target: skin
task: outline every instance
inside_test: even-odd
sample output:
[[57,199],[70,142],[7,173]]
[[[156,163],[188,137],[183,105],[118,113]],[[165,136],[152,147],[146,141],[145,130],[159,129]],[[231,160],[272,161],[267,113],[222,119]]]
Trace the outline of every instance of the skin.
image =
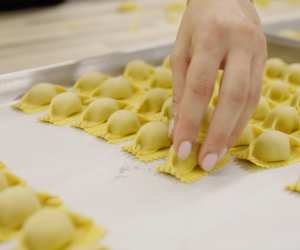
[[238,138],[258,103],[261,89],[264,64],[267,56],[266,40],[264,36],[259,18],[253,5],[250,0],[190,0],[183,17],[171,57],[174,85],[174,119],[171,123],[170,128],[174,143],[174,147],[179,157],[184,160],[189,156],[192,144],[196,142],[200,124],[208,106],[216,78],[218,69],[224,69],[224,74],[219,95],[218,103],[212,117],[207,135],[199,153],[198,161],[200,166],[207,171],[211,170]]

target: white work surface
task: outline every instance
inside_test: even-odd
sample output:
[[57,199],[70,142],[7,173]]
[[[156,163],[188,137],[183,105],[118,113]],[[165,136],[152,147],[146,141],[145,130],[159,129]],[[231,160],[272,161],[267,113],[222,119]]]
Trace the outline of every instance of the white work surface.
[[[154,168],[157,164],[142,164],[120,150],[120,145],[110,145],[79,130],[68,127],[57,127],[37,122],[38,115],[27,115],[6,108],[0,110],[0,159],[5,162],[10,170],[24,179],[37,190],[57,194],[63,198],[67,206],[76,211],[92,217],[98,223],[108,229],[104,242],[113,250],[193,250],[197,249],[214,250],[234,249],[241,250],[299,250],[300,245],[299,228],[300,195],[294,194],[284,191],[284,186],[294,181],[300,176],[300,165],[282,168],[256,171],[246,167],[239,163],[233,162],[220,171],[193,184],[182,184],[170,177],[155,173]],[[3,245],[0,249],[9,249],[7,245]]]

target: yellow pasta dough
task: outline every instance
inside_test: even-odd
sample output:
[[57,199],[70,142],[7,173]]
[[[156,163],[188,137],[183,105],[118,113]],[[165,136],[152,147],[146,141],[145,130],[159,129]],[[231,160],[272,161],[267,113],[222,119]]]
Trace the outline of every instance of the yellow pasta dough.
[[156,88],[172,88],[172,74],[170,70],[166,68],[162,67],[160,67],[156,68],[156,69],[152,79],[151,80],[151,87]]
[[271,110],[271,105],[269,101],[266,99],[267,98],[261,97],[258,105],[255,111],[252,116],[253,119],[259,121],[263,121],[267,117]]
[[27,218],[41,208],[41,204],[38,198],[31,188],[20,186],[12,187],[3,190],[0,194],[0,241],[9,237],[14,231],[19,229],[23,224]]
[[136,136],[132,144],[123,147],[124,151],[131,153],[136,156],[139,160],[146,161],[144,162],[155,160],[164,157],[168,154],[168,149],[171,145],[171,140],[168,135],[168,127],[166,123],[158,121],[154,121],[145,124],[141,127]]
[[83,129],[97,126],[107,121],[111,114],[120,109],[118,102],[114,99],[110,98],[101,98],[95,100],[91,102],[84,112],[82,114],[78,121],[74,122],[74,126]]
[[106,80],[110,77],[109,76],[100,72],[96,72],[92,71],[94,72],[89,72],[81,76],[75,84],[74,87],[77,90],[82,94],[88,96],[94,90],[98,87]]
[[285,76],[287,69],[288,64],[281,59],[279,58],[271,58],[267,60],[265,67],[265,71],[264,73],[266,78],[271,79],[279,79],[283,80],[285,77]]
[[263,126],[267,128],[281,131],[289,134],[299,130],[300,122],[299,116],[297,110],[294,108],[290,106],[286,105],[280,105],[273,109],[267,117],[263,124]]
[[296,88],[300,87],[300,63],[297,63],[289,65],[287,70],[286,79],[287,83],[288,83],[295,88]]
[[136,2],[131,0],[132,1],[123,1],[119,4],[118,9],[119,12],[124,13],[134,12],[140,9],[140,7]]
[[63,125],[74,120],[74,118],[80,114],[83,109],[82,101],[80,97],[76,94],[71,92],[65,92],[54,97],[50,105],[49,109],[48,114],[40,119],[41,121],[46,122],[52,123],[58,125]]
[[131,82],[141,84],[147,81],[151,78],[155,71],[153,67],[144,61],[142,60],[134,60],[130,62],[126,65],[124,76]]
[[252,125],[248,124],[244,129],[242,133],[238,139],[235,144],[235,147],[248,146],[249,146],[251,142],[252,142],[255,137],[254,130],[253,132],[254,128]]
[[290,105],[297,109],[298,113],[300,110],[300,90],[297,90],[293,95],[290,102]]
[[[170,149],[167,161],[163,164],[157,167],[156,171],[163,173],[173,176],[180,181],[186,183],[190,183],[196,181],[205,176],[209,174],[201,169],[198,165],[198,156],[199,146],[194,145],[192,148],[192,151],[187,160],[182,160],[178,158],[173,148]],[[225,165],[228,160],[228,155],[226,155],[215,167],[212,171],[213,172],[219,169]]]
[[56,85],[49,83],[42,83],[34,85],[25,95],[24,95],[19,103],[13,105],[12,107],[13,107],[26,113],[32,113],[41,111],[47,108],[53,98],[57,95],[61,93],[66,91],[65,88],[58,85]]
[[171,70],[170,56],[168,56],[164,59],[163,64],[162,66],[166,68]]
[[0,192],[9,186],[8,180],[7,179],[5,175],[3,174],[5,173],[0,172]]
[[269,97],[271,101],[278,103],[281,102],[286,101],[289,97],[289,86],[281,81],[273,80],[266,85],[264,89],[264,93],[265,97]]
[[300,143],[298,139],[294,137],[279,131],[266,130],[259,135],[252,141],[248,147],[244,148],[236,147],[231,150],[231,153],[235,156],[240,159],[244,159],[249,161],[260,167],[266,168],[284,166],[294,162],[297,162],[300,158]]
[[133,112],[128,110],[118,110],[111,115],[106,123],[94,128],[88,129],[87,130],[89,133],[106,140],[111,143],[117,143],[131,139],[134,135],[139,129],[141,125],[144,121],[143,119]]
[[133,95],[137,90],[130,83],[126,78],[120,76],[118,77],[114,77],[107,80],[95,90],[92,94],[93,97],[109,97],[118,100],[124,100],[129,98],[133,96]]
[[300,179],[295,183],[291,184],[286,187],[287,190],[294,192],[300,193]]
[[149,91],[143,96],[141,100],[137,105],[135,109],[138,113],[144,115],[147,119],[152,120],[160,119],[159,118],[162,107],[164,103],[168,98],[171,94],[171,91],[169,90],[164,89],[160,88],[154,88]]
[[21,250],[61,250],[88,245],[95,244],[104,234],[104,230],[96,226],[93,222],[88,219],[72,213],[62,208],[44,208],[32,215],[26,222],[21,233],[21,239],[20,246],[16,249]]
[[25,224],[23,230],[23,240],[24,244],[28,249],[33,250],[50,250],[61,249],[69,244],[72,240],[74,236],[75,232],[75,227],[70,219],[67,214],[63,212],[58,209],[43,209],[33,215]]
[[169,97],[164,103],[161,110],[161,120],[164,121],[169,121],[172,117],[173,112],[172,109],[172,104],[173,106],[172,101],[173,101],[172,97]]

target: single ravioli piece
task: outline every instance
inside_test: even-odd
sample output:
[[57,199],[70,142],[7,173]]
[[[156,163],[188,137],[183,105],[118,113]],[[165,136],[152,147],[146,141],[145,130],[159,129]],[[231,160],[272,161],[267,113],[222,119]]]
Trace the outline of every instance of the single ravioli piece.
[[107,121],[111,114],[115,112],[120,109],[121,104],[120,104],[114,99],[107,97],[108,98],[102,98],[96,99],[90,103],[86,109],[82,114],[78,120],[74,122],[73,126],[82,129],[94,127],[102,124]]
[[172,97],[169,97],[164,103],[161,110],[160,117],[161,115],[161,120],[165,122],[166,122],[172,119],[173,110],[172,112],[173,101]]
[[109,76],[100,72],[96,72],[92,71],[94,72],[89,72],[81,76],[75,84],[74,87],[74,89],[84,96],[85,96],[89,97],[94,90],[98,87],[105,81],[109,78]]
[[295,108],[288,105],[279,105],[271,111],[263,123],[263,127],[280,131],[285,133],[290,134],[300,129],[300,121],[298,113],[296,109]]
[[265,97],[270,98],[268,99],[274,103],[278,103],[286,101],[289,97],[289,86],[281,81],[279,80],[274,80],[269,82],[264,86],[263,93]]
[[121,13],[128,13],[138,11],[140,8],[139,4],[135,1],[129,0],[130,1],[125,0],[127,1],[122,1],[118,6],[117,10]]
[[244,129],[242,132],[242,133],[235,143],[234,145],[235,149],[237,147],[248,147],[255,138],[256,133],[260,133],[262,131],[251,124],[248,124]]
[[159,159],[167,156],[169,147],[170,147],[172,142],[168,135],[168,126],[166,123],[159,121],[154,121],[144,124],[139,130],[133,142],[129,145],[123,146],[123,150],[132,154],[138,158],[139,160],[147,162]]
[[295,64],[290,64],[288,67],[286,77],[286,82],[294,89],[296,89],[300,87],[300,63],[293,63]]
[[278,167],[285,166],[292,163],[298,162],[300,159],[300,144],[299,139],[279,131],[266,130],[259,135],[252,141],[248,147],[240,148],[234,148],[230,150],[232,154],[239,159],[247,160],[253,163],[257,166],[265,168]]
[[155,71],[154,67],[142,60],[134,60],[130,62],[126,66],[124,74],[125,78],[129,80],[130,82],[138,84],[138,85],[143,84],[151,79],[152,75],[156,72]]
[[163,67],[159,67],[155,69],[155,72],[150,81],[150,86],[153,88],[164,88],[168,89],[172,88],[173,85],[172,80],[172,74],[171,70],[168,69]]
[[268,59],[265,65],[265,67],[264,74],[265,78],[272,80],[284,80],[285,76],[287,72],[288,65],[286,62],[279,58],[271,58],[269,59]]
[[290,184],[285,188],[288,190],[288,191],[300,193],[300,178],[296,183]]
[[58,85],[56,85],[49,83],[40,83],[35,85],[22,97],[20,102],[16,104],[13,104],[12,107],[26,113],[33,113],[42,111],[46,109],[54,97],[59,94],[66,91],[67,90],[63,87]]
[[50,105],[49,109],[48,114],[40,118],[41,121],[51,123],[57,125],[64,125],[71,122],[79,116],[83,109],[82,99],[76,94],[72,92],[65,92],[54,97]]
[[[184,160],[179,159],[174,151],[173,147],[170,148],[167,161],[161,165],[156,168],[157,171],[163,173],[173,176],[180,181],[184,183],[191,183],[196,181],[203,177],[208,175],[209,173],[202,170],[198,163],[198,156],[199,146],[193,145],[191,154],[189,155],[188,159]],[[214,169],[210,172],[216,171],[221,168],[227,163],[228,159],[228,154],[222,160],[218,162]]]
[[147,119],[150,120],[158,120],[160,117],[160,113],[162,109],[164,103],[171,95],[171,90],[168,90],[160,88],[154,88],[147,92],[141,99],[134,108],[134,111],[137,112]]
[[0,242],[8,239],[12,237],[21,227],[28,217],[34,213],[41,208],[41,204],[37,196],[32,189],[28,187],[20,186],[13,187],[7,188],[0,192]]
[[91,134],[106,140],[110,143],[117,143],[125,141],[130,139],[134,137],[135,133],[138,131],[142,124],[147,121],[140,117],[135,113],[131,111],[127,110],[118,110],[111,115],[106,123],[96,127],[87,129],[86,131]]
[[129,100],[133,98],[137,93],[139,91],[138,88],[134,87],[127,79],[121,76],[117,77],[114,77],[107,80],[100,86],[93,91],[92,96],[93,98],[106,97],[112,98],[118,100]]
[[20,244],[17,248],[19,250],[47,250],[68,249],[72,247],[95,243],[101,238],[103,238],[104,230],[94,225],[94,223],[88,219],[72,213],[62,208],[44,208],[33,215],[27,220],[23,228],[22,228]]
[[272,107],[271,103],[265,98],[266,97],[261,96],[259,103],[256,108],[252,116],[252,119],[259,122],[264,121],[271,111]]

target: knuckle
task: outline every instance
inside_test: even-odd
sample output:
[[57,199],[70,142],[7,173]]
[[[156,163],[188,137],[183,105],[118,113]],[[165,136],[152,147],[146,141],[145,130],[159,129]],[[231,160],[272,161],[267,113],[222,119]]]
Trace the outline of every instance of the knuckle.
[[203,79],[200,80],[202,81],[197,81],[201,83],[199,84],[190,84],[186,87],[188,87],[190,92],[194,95],[198,96],[202,98],[209,98],[211,93],[211,89],[210,85],[209,85],[207,80]]
[[229,92],[226,94],[225,92],[225,96],[227,96],[227,103],[232,107],[242,107],[243,103],[245,102],[246,96],[244,92],[245,91],[241,91],[233,90]]

